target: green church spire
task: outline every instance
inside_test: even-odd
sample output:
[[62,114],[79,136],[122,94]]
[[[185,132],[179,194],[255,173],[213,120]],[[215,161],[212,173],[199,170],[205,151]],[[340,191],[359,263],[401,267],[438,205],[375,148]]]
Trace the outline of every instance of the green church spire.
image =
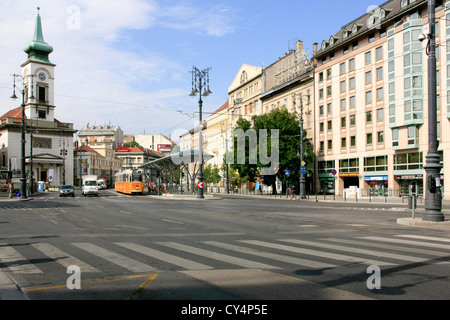
[[49,55],[53,50],[52,46],[45,42],[43,36],[41,18],[39,14],[40,7],[37,7],[38,13],[36,20],[34,36],[33,40],[23,49],[28,55],[28,61],[39,62],[43,63],[52,64],[49,60]]

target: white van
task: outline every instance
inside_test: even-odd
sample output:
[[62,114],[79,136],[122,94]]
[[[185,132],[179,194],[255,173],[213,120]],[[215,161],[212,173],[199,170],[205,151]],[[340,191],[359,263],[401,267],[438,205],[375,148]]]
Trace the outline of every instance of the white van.
[[88,175],[82,177],[82,195],[84,196],[92,194],[92,195],[97,196],[98,196],[98,189],[97,180],[97,176]]

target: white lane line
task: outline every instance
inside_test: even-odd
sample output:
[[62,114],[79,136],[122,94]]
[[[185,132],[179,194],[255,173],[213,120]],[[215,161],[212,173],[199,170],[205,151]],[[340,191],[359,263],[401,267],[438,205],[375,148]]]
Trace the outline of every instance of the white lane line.
[[187,270],[201,270],[212,269],[212,267],[196,262],[156,250],[140,245],[132,243],[120,242],[115,244],[123,247],[151,257],[160,260],[167,262],[171,264],[176,265],[183,268]]
[[327,258],[352,263],[359,263],[371,265],[376,265],[380,266],[387,265],[395,265],[397,264],[385,262],[350,256],[333,253],[302,248],[272,243],[254,240],[242,240],[242,242],[259,246],[262,246],[281,250],[299,253]]
[[90,253],[106,260],[120,266],[133,272],[139,273],[144,272],[152,272],[157,270],[152,267],[135,260],[113,252],[97,246],[89,243],[73,243],[71,244]]
[[172,242],[158,242],[157,244],[169,247],[186,252],[206,257],[212,259],[217,260],[244,267],[248,268],[261,269],[278,269],[280,268],[269,265],[248,260],[230,256],[229,255],[221,254],[216,252],[193,247]]
[[300,265],[312,268],[331,268],[336,267],[336,265],[315,261],[283,255],[267,252],[257,250],[246,247],[217,242],[215,241],[204,241],[203,243],[210,245],[219,247],[225,249],[239,252],[243,253],[262,257],[278,261],[280,261],[296,265]]
[[78,266],[82,272],[99,272],[99,270],[80,260],[53,246],[53,245],[45,243],[36,243],[31,245],[43,253],[50,258],[54,260],[66,268],[72,265]]
[[10,271],[20,274],[33,274],[44,273],[40,269],[26,259],[21,254],[11,247],[4,243],[0,243],[0,260],[7,265]]

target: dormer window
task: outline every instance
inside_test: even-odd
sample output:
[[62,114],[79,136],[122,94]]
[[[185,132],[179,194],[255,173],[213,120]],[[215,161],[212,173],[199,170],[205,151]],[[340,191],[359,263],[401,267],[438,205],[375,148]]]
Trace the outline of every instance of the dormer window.
[[348,30],[345,29],[343,33],[343,37],[344,39],[348,37]]
[[352,28],[352,33],[356,33],[358,29],[358,27],[355,23]]
[[368,20],[368,22],[369,26],[370,26],[374,25],[375,21],[375,17],[372,15],[371,14]]
[[379,12],[380,19],[384,19],[386,15],[386,13],[384,9],[381,9],[380,14]]
[[403,8],[407,6],[408,4],[408,0],[402,0],[401,3],[401,8]]
[[321,47],[322,49],[326,49],[327,45],[327,42],[325,41],[323,41]]

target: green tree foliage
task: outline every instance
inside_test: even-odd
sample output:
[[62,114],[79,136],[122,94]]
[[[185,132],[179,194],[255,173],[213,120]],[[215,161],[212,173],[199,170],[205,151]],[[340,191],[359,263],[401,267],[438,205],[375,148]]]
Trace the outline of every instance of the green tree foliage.
[[217,165],[212,166],[210,165],[205,165],[203,169],[203,173],[204,181],[206,184],[212,183],[216,183],[220,182],[221,179],[220,170],[217,166]]
[[[234,140],[234,163],[231,164],[231,168],[238,171],[241,178],[245,181],[255,181],[256,177],[260,176],[260,168],[272,166],[274,164],[262,164],[259,155],[260,129],[267,129],[267,148],[269,148],[267,155],[271,155],[272,150],[270,150],[271,142],[271,130],[279,129],[279,158],[278,173],[275,175],[266,175],[261,177],[265,185],[272,185],[274,192],[276,192],[275,183],[277,176],[283,183],[283,187],[287,184],[298,184],[300,173],[300,122],[297,116],[288,112],[287,108],[275,108],[269,113],[252,117],[253,123],[244,119],[238,119],[236,129],[241,129],[245,131],[249,129],[254,129],[258,137],[258,146],[257,150],[258,154],[258,164],[249,164],[250,155],[247,138],[246,145],[245,164],[237,164],[236,133]],[[304,142],[304,159],[306,166],[314,164],[314,153],[310,146]],[[303,135],[304,141],[308,137],[305,129]],[[285,170],[289,170],[290,174],[286,177]],[[307,171],[312,171],[312,168],[308,168]]]

